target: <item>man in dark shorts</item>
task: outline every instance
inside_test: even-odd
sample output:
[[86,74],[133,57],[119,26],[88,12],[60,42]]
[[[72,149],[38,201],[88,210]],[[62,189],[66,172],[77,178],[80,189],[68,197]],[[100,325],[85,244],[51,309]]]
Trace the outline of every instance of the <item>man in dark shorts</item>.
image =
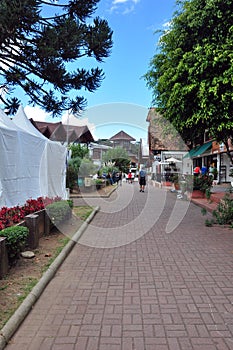
[[139,178],[140,192],[144,192],[146,183],[146,171],[143,169],[142,168],[139,172]]

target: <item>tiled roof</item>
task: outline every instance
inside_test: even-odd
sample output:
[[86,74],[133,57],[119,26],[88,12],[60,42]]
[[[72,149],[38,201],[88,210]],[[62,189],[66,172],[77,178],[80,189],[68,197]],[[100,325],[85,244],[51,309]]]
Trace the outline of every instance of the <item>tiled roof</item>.
[[87,126],[78,126],[62,124],[62,122],[52,123],[47,122],[35,121],[31,118],[30,120],[31,122],[43,135],[52,140],[62,142],[66,142],[67,140],[67,132],[68,134],[68,141],[71,142],[79,142],[84,143],[93,142],[94,140],[92,135],[90,131]]
[[135,139],[126,133],[122,130],[116,134],[109,139],[111,141],[125,140],[130,141],[136,141],[136,139]]

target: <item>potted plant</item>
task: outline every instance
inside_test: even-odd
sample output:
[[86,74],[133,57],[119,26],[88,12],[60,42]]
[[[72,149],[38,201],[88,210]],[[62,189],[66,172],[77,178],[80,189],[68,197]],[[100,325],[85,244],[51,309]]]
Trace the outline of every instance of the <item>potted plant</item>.
[[101,179],[96,179],[95,182],[96,188],[97,190],[102,189],[100,188],[104,186],[103,185],[105,182]]
[[206,193],[210,192],[211,186],[212,188],[213,177],[208,175],[192,176],[194,175],[187,175],[185,178],[185,186],[186,190],[192,198],[204,198],[206,194]]
[[180,185],[179,181],[180,183],[179,174],[173,174],[171,178],[171,179],[174,184],[175,189],[178,190],[180,189]]

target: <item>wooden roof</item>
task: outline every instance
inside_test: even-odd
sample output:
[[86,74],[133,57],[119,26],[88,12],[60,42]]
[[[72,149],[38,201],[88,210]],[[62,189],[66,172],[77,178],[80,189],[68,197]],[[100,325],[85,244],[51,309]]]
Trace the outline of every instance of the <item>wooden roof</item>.
[[122,130],[116,134],[109,139],[111,141],[127,140],[128,141],[136,141],[136,139],[135,139]]
[[[94,140],[92,135],[89,129],[86,125],[84,126],[78,126],[62,124],[62,122],[52,123],[47,122],[35,121],[31,118],[30,120],[33,125],[45,136],[49,139],[54,140],[52,141],[66,142],[68,139],[68,142],[73,142],[86,143],[93,142]],[[67,134],[68,132],[68,136],[67,138]]]
[[[77,138],[76,142],[83,143],[95,142],[94,141],[94,139],[89,129],[86,125],[82,126],[69,125],[68,130],[75,132],[77,136]],[[65,124],[64,126],[66,126]]]

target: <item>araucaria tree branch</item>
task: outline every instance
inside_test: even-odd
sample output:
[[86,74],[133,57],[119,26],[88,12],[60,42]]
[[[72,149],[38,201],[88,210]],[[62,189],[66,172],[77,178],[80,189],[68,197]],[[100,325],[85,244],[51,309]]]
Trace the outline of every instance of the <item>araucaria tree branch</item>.
[[97,62],[101,62],[110,55],[112,46],[112,32],[106,20],[98,18],[90,19],[97,7],[98,0],[41,1],[37,0],[1,0],[0,5],[0,86],[7,86],[7,97],[0,94],[0,100],[5,106],[8,113],[15,113],[20,103],[16,96],[11,97],[17,87],[21,88],[29,98],[29,103],[38,105],[54,116],[72,108],[74,112],[82,110],[86,106],[86,101],[79,91],[83,89],[93,92],[99,87],[104,77],[102,69],[98,67],[90,69],[81,68],[77,60],[84,57],[94,58]]

